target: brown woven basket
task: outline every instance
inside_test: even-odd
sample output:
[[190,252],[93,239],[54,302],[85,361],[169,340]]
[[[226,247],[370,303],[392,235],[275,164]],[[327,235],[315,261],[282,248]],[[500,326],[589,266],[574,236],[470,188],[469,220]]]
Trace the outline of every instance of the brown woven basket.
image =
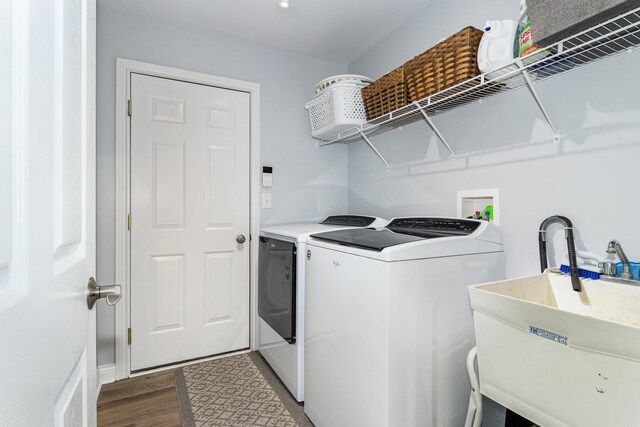
[[423,53],[404,64],[405,76],[411,101],[417,101],[450,87],[480,74],[477,63],[477,56],[478,46],[483,35],[482,31],[472,27],[467,27]]
[[360,90],[365,107],[367,119],[371,120],[409,104],[409,96],[405,80],[403,67],[399,67]]

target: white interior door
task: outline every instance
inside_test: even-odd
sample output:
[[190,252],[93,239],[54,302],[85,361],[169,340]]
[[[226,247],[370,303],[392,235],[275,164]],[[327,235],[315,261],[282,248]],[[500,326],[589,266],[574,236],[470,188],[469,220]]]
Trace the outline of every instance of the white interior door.
[[[249,106],[250,95],[248,93],[133,73],[131,77],[131,226],[131,367],[133,371],[241,349],[249,347]],[[247,236],[244,244],[239,236]]]
[[67,426],[96,425],[96,409],[95,310],[88,310],[85,294],[89,277],[95,272],[95,0],[2,0],[0,4],[0,131],[3,135],[0,152],[0,426]]

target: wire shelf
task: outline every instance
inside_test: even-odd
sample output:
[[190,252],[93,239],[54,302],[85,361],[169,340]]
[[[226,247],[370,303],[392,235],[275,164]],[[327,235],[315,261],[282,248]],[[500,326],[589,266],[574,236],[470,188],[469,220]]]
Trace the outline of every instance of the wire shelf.
[[640,7],[590,28],[520,59],[516,59],[513,63],[493,72],[480,75],[399,109],[320,141],[320,146],[338,143],[351,143],[365,136],[373,136],[421,120],[426,119],[443,142],[448,145],[434,127],[429,118],[466,105],[526,86],[530,88],[552,129],[557,133],[533,88],[533,84],[577,69],[581,67],[618,54],[631,51],[640,45]]

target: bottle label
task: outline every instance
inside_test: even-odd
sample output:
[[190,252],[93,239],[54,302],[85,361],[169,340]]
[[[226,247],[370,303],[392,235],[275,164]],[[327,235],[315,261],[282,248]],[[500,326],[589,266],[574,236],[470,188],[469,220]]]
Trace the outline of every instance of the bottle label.
[[519,37],[519,45],[520,47],[519,52],[519,56],[523,57],[540,49],[540,46],[533,43],[532,31],[529,22],[524,27],[522,32]]
[[525,31],[521,34],[520,35],[520,46],[523,47],[528,46],[532,41],[532,33],[531,29],[529,25],[525,26]]

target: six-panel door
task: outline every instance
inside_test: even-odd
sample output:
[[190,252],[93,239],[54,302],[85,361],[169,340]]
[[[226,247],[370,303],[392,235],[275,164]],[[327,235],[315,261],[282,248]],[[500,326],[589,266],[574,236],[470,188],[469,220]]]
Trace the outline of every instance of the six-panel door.
[[249,241],[237,243],[236,235],[249,236],[249,93],[137,74],[131,74],[132,115],[131,120],[131,326],[132,330],[131,369],[137,370],[242,349],[249,347]]
[[86,293],[89,277],[95,275],[96,237],[95,222],[95,48],[96,10],[95,0],[2,0],[0,5],[0,130],[3,136],[0,149],[0,426],[90,426],[96,423],[96,311],[87,308]]

